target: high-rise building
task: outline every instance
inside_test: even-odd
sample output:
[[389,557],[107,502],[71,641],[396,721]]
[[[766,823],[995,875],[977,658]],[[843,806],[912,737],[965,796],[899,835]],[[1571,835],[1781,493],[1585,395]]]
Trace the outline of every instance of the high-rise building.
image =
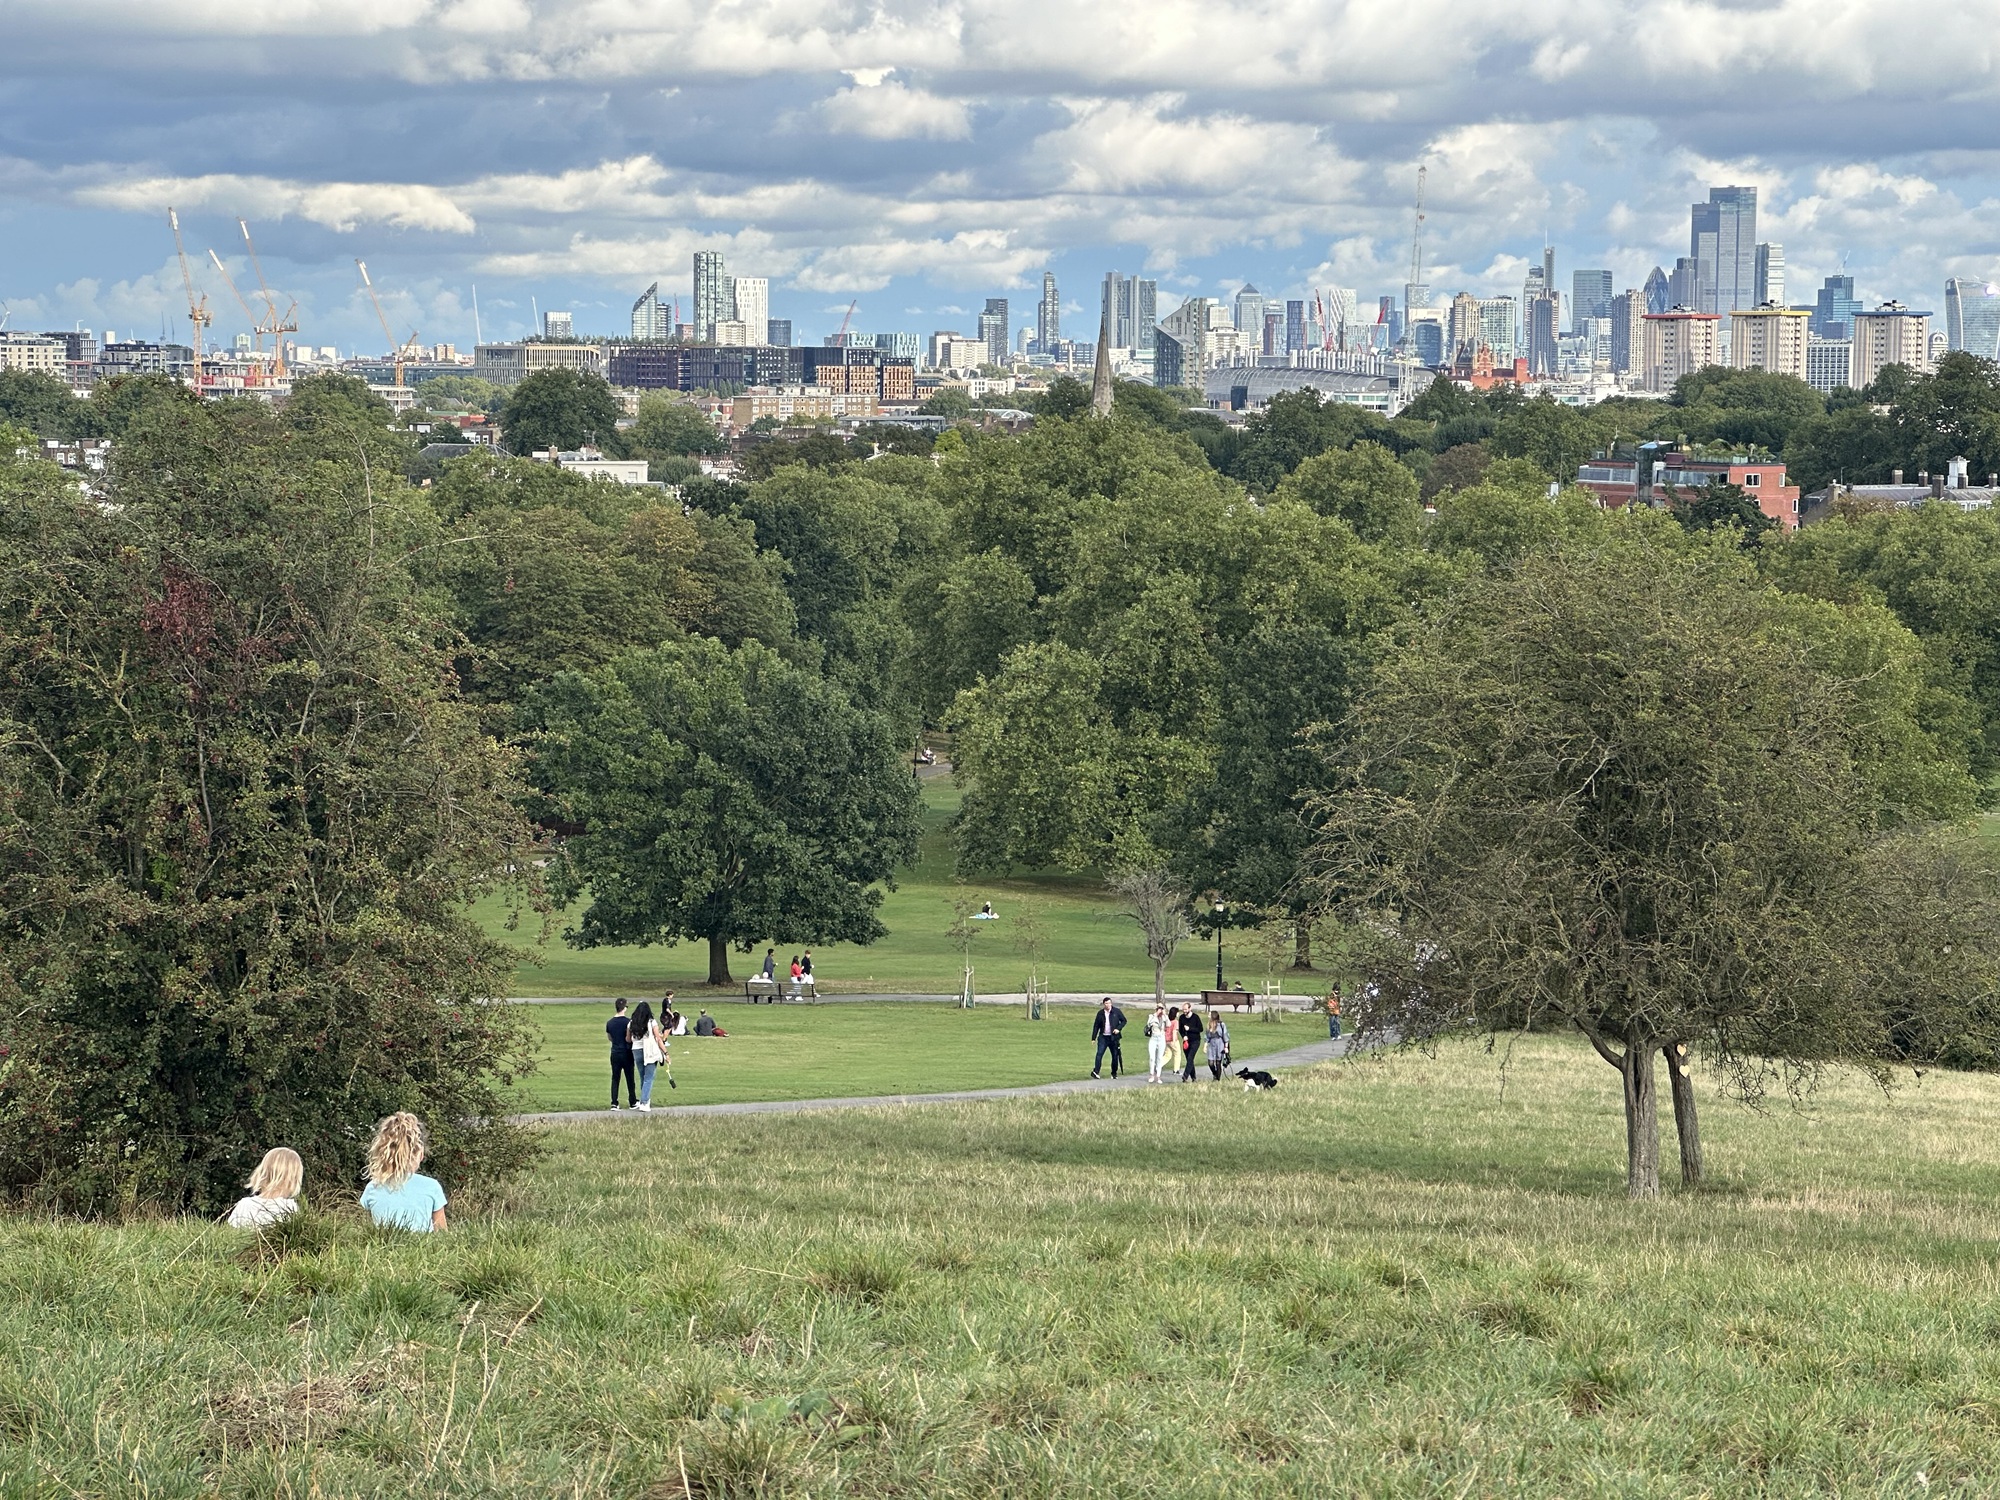
[[1644,315],[1642,367],[1645,389],[1656,392],[1670,392],[1682,376],[1719,362],[1719,316],[1684,309],[1661,314]]
[[873,347],[884,351],[893,358],[908,359],[914,363],[922,353],[921,340],[917,334],[910,332],[894,332],[874,334],[872,341]]
[[1286,302],[1285,325],[1285,352],[1299,351],[1307,347],[1306,328],[1306,303],[1301,299],[1291,299]]
[[1853,319],[1853,366],[1850,383],[1857,389],[1865,389],[1891,364],[1901,364],[1917,375],[1931,373],[1929,313],[1910,310],[1898,301],[1887,301],[1872,311],[1857,312]]
[[1643,319],[1648,309],[1646,294],[1640,290],[1629,289],[1612,298],[1609,315],[1611,327],[1610,364],[1614,373],[1628,374],[1637,368],[1643,355],[1644,343]]
[[1009,303],[1007,298],[987,298],[979,322],[979,335],[988,345],[990,362],[1004,366],[1009,360]]
[[1644,313],[1663,313],[1669,311],[1673,305],[1668,276],[1663,268],[1656,265],[1647,277],[1643,287],[1645,303]]
[[1706,294],[1703,288],[1701,263],[1695,257],[1682,257],[1677,259],[1672,273],[1668,280],[1667,305],[1662,311],[1681,309],[1692,311],[1700,310],[1698,306]]
[[1467,292],[1461,292],[1453,297],[1448,314],[1445,340],[1447,360],[1454,362],[1469,355],[1481,339],[1481,304],[1478,298]]
[[1157,325],[1157,281],[1110,272],[1104,278],[1103,303],[1112,331],[1114,348],[1127,348],[1142,352],[1151,351],[1153,330]]
[[1769,305],[1784,306],[1786,300],[1784,255],[1782,245],[1772,241],[1755,246],[1753,306],[1760,308]]
[[573,319],[570,311],[549,310],[543,313],[541,330],[543,338],[568,341],[573,337]]
[[693,291],[692,326],[696,342],[714,342],[716,325],[721,322],[734,320],[735,306],[733,289],[722,251],[696,251],[693,258]]
[[1413,321],[1411,325],[1411,345],[1416,358],[1421,365],[1434,368],[1445,363],[1444,339],[1445,335],[1444,325],[1435,318],[1421,318]]
[[1234,324],[1245,336],[1261,341],[1265,298],[1254,285],[1246,284],[1239,291],[1234,302]]
[[1496,365],[1509,365],[1516,358],[1519,345],[1517,304],[1511,294],[1482,300],[1479,305],[1480,340],[1491,350]]
[[1418,313],[1433,306],[1430,288],[1426,283],[1406,282],[1403,287],[1403,308],[1405,330],[1413,332]]
[[664,341],[672,336],[671,308],[659,298],[657,281],[648,287],[635,302],[632,308],[630,330],[633,340],[649,342]]
[[1268,307],[1264,315],[1261,353],[1267,357],[1275,357],[1286,352],[1285,335],[1285,315]]
[[1949,278],[1945,284],[1945,313],[1948,350],[1968,352],[1988,360],[2000,359],[2000,287],[1979,279]]
[[1852,320],[1863,308],[1855,294],[1853,277],[1844,275],[1827,276],[1817,294],[1813,331],[1823,339],[1848,341],[1853,335]]
[[1555,376],[1558,367],[1559,297],[1551,291],[1542,291],[1525,305],[1527,354],[1530,374],[1545,377]]
[[1806,383],[1824,394],[1852,384],[1852,342],[1846,339],[1824,339],[1809,334],[1806,352]]
[[1052,357],[1061,338],[1060,323],[1061,307],[1056,278],[1052,272],[1044,272],[1042,295],[1037,307],[1036,352]]
[[1381,296],[1378,301],[1377,326],[1385,330],[1383,336],[1387,347],[1393,348],[1401,342],[1404,329],[1403,316],[1393,296]]
[[1803,381],[1806,377],[1810,313],[1772,304],[1752,309],[1738,309],[1731,312],[1730,364],[1735,368],[1760,370],[1788,375]]
[[744,325],[746,331],[745,344],[754,345],[764,342],[768,336],[769,310],[769,281],[763,277],[737,277],[732,279],[733,320]]
[[1608,318],[1613,294],[1613,277],[1609,270],[1579,269],[1572,272],[1572,301],[1570,311],[1570,324],[1573,332],[1582,332],[1587,321]]
[[772,318],[767,320],[767,343],[772,346],[789,347],[793,344],[792,320]]
[[1712,187],[1708,202],[1691,206],[1690,257],[1699,264],[1696,312],[1720,312],[1756,306],[1755,297],[1757,189],[1753,186]]

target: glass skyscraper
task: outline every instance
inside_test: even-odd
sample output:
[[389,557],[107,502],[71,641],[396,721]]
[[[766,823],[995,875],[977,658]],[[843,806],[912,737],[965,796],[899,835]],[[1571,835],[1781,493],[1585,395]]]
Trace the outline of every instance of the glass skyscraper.
[[1853,331],[1853,318],[1863,309],[1854,292],[1854,280],[1850,275],[1827,276],[1817,295],[1813,331],[1822,339],[1843,340],[1851,338]]
[[1949,278],[1945,285],[1945,307],[1947,346],[1949,350],[1967,352],[1989,360],[2000,359],[2000,287],[1977,279]]
[[1698,264],[1695,311],[1715,313],[1756,307],[1756,224],[1757,190],[1754,186],[1712,187],[1708,202],[1691,207],[1690,257]]

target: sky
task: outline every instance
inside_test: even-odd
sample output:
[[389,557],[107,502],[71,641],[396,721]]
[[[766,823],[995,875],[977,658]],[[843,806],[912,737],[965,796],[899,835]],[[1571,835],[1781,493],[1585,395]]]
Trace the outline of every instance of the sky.
[[212,248],[255,303],[237,217],[247,218],[273,289],[299,304],[300,341],[375,354],[388,346],[353,264],[366,260],[395,334],[471,347],[477,325],[488,340],[528,333],[534,307],[571,309],[579,332],[625,333],[633,300],[653,280],[687,309],[694,249],[723,249],[733,273],[771,278],[771,311],[815,343],[855,304],[856,330],[973,331],[985,297],[1008,296],[1016,328],[1032,317],[1045,269],[1059,277],[1068,336],[1095,337],[1098,281],[1109,268],[1158,278],[1162,313],[1184,295],[1232,296],[1246,282],[1279,299],[1344,285],[1371,301],[1409,278],[1418,165],[1426,167],[1425,278],[1436,295],[1515,293],[1547,234],[1564,290],[1576,267],[1610,267],[1621,289],[1688,252],[1688,205],[1721,183],[1760,187],[1759,238],[1784,244],[1792,303],[1844,266],[1865,302],[1893,297],[1941,313],[1945,276],[2000,277],[2000,0],[897,0],[8,0],[0,73],[0,298],[11,327],[186,335],[186,304],[165,211],[178,208],[191,261],[225,340],[251,323],[207,258]]

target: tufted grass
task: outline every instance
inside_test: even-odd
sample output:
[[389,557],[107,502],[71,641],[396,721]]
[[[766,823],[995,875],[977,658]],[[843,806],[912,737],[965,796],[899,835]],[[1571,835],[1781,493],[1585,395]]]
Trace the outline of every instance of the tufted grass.
[[1749,1113],[1706,1096],[1712,1187],[1650,1206],[1624,1202],[1616,1078],[1579,1046],[1533,1038],[1499,1059],[1474,1047],[1348,1063],[1287,1080],[1274,1096],[1209,1089],[786,1117],[679,1120],[645,1133],[598,1123],[554,1128],[541,1165],[506,1194],[459,1201],[448,1236],[390,1238],[363,1226],[319,1183],[319,1216],[270,1243],[188,1220],[107,1227],[0,1218],[0,1495],[589,1496],[1874,1496],[1992,1492],[2000,1466],[2000,1080],[1934,1072],[1886,1098],[1856,1078],[1830,1078],[1808,1112]]

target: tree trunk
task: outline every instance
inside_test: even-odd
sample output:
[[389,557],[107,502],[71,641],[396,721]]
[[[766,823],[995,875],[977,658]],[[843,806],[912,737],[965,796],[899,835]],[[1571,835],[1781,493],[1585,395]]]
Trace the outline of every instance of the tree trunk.
[[1308,971],[1313,970],[1312,941],[1310,924],[1303,918],[1295,923],[1295,951],[1293,965],[1294,970]]
[[1694,1089],[1688,1067],[1688,1050],[1686,1042],[1674,1041],[1666,1044],[1662,1050],[1667,1062],[1677,1135],[1683,1187],[1693,1188],[1700,1184],[1703,1174],[1702,1150]]
[[1623,1079],[1628,1138],[1628,1196],[1635,1199],[1656,1199],[1659,1195],[1659,1144],[1656,1087],[1652,1044],[1629,1039],[1619,1065]]
[[1164,1005],[1164,969],[1166,960],[1155,958],[1155,991],[1157,1004]]
[[728,954],[728,943],[726,938],[712,936],[708,939],[709,949],[709,966],[708,983],[712,986],[728,986],[733,984],[729,969]]

